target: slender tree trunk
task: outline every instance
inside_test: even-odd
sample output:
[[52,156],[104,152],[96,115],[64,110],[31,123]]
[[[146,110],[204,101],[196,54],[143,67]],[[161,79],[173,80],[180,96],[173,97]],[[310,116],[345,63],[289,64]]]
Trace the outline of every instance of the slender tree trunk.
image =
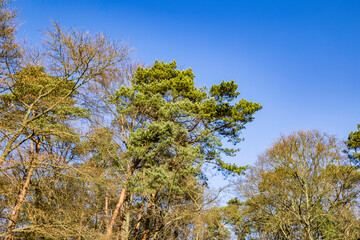
[[120,240],[125,238],[121,238],[122,228],[123,221],[121,221],[121,222],[117,228],[116,239],[116,240]]
[[121,191],[119,198],[119,200],[115,208],[110,221],[107,227],[106,234],[106,239],[110,239],[112,234],[113,228],[115,224],[116,219],[119,213],[121,208],[123,205],[125,201],[127,190],[127,189],[125,186]]
[[116,219],[119,213],[121,208],[123,205],[125,201],[127,192],[127,188],[125,187],[128,180],[133,173],[133,172],[136,168],[140,162],[140,160],[137,160],[131,167],[129,172],[124,181],[124,186],[122,190],[121,191],[118,202],[115,208],[109,223],[106,230],[106,234],[105,239],[109,240],[111,238],[113,230],[114,224],[115,226]]
[[121,216],[120,218],[122,219],[121,222],[117,228],[116,240],[122,240],[129,239],[129,227],[130,219],[130,215],[127,211],[126,213],[122,210]]
[[[107,227],[108,225],[108,219],[109,215],[108,210],[108,199],[107,194],[105,197],[105,222]],[[106,194],[108,193],[104,193]]]
[[151,212],[152,202],[155,198],[155,194],[151,194],[151,198],[150,196],[149,201],[147,207],[147,211],[148,215],[146,219],[146,221],[144,227],[144,234],[142,238],[142,240],[146,240],[150,231],[150,224]]
[[125,238],[121,238],[121,235],[123,227],[125,214],[125,209],[126,201],[121,209],[119,215],[120,221],[117,227],[117,229],[116,240],[124,239]]
[[30,186],[30,182],[34,168],[35,167],[31,164],[30,168],[25,178],[25,181],[19,195],[15,206],[14,207],[8,222],[7,227],[7,234],[4,239],[7,240],[13,239],[12,238],[12,230],[15,228],[16,224],[20,211],[22,205],[26,196],[28,187]]
[[[122,222],[120,230],[120,234],[118,236],[121,240],[124,239],[129,239],[129,235],[130,219],[130,215],[128,211],[127,212],[123,212],[122,217]],[[127,209],[131,206],[132,200],[132,195],[130,195],[130,199],[125,204],[125,208],[124,206],[123,210]]]
[[137,232],[140,228],[140,226],[142,217],[142,213],[141,212],[138,216],[137,221],[136,228],[135,228]]
[[129,238],[129,234],[130,220],[130,214],[127,212],[125,216],[125,224],[123,224],[122,235],[122,239],[127,239]]
[[143,214],[142,212],[140,213],[139,214],[137,219],[137,223],[135,229],[135,234],[134,239],[137,239],[138,234],[139,236],[140,231],[140,227]]
[[[19,193],[16,203],[11,213],[7,226],[6,234],[4,240],[8,240],[12,239],[12,232],[14,229],[16,225],[20,211],[22,205],[25,199],[27,192],[28,188],[29,188],[33,172],[35,168],[35,164],[37,156],[40,150],[40,146],[39,141],[33,139],[30,142],[30,151],[29,155],[30,155],[29,169],[27,173],[24,177],[24,182],[22,188]],[[34,148],[34,142],[36,141],[36,145]]]

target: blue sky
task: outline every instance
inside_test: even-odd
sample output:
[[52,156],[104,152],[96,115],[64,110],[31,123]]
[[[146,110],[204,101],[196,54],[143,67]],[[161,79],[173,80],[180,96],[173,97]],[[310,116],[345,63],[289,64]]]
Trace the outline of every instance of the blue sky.
[[304,0],[245,0],[199,1],[177,0],[159,1],[71,0],[17,0],[14,4],[20,11],[21,26],[19,35],[39,42],[41,29],[49,26],[49,19],[56,20],[66,26],[73,26],[92,31],[104,31],[111,36],[128,42],[134,49],[134,58],[150,65],[155,59],[168,62],[174,59],[182,69],[191,67],[196,76],[197,86],[216,84],[224,80],[236,80],[243,98],[261,103],[264,108],[256,114],[254,122],[249,124],[243,134],[245,141],[240,144],[241,152],[232,160],[240,165],[253,164],[257,156],[273,143],[281,134],[288,134],[295,130],[318,129],[345,139],[350,131],[355,129],[360,120],[359,100],[360,76],[360,1]]

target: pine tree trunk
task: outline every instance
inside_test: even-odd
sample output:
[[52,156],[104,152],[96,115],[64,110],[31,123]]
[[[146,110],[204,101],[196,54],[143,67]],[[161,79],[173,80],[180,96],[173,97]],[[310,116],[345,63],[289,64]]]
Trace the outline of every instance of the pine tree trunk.
[[15,205],[11,213],[7,226],[6,234],[4,240],[8,240],[12,239],[12,231],[15,227],[20,213],[21,207],[25,199],[27,192],[28,188],[30,185],[31,179],[35,166],[35,161],[36,157],[34,153],[34,152],[38,153],[40,148],[39,144],[36,144],[36,149],[34,149],[34,140],[30,140],[30,158],[29,169],[27,173],[24,177],[24,182],[19,194]]
[[106,239],[111,239],[113,228],[115,224],[116,219],[119,213],[121,208],[123,205],[125,201],[127,190],[125,186],[121,191],[119,198],[119,200],[115,208],[110,221],[107,227],[106,234]]
[[20,213],[21,207],[25,199],[27,192],[28,189],[30,185],[33,172],[35,168],[37,156],[40,150],[40,141],[35,139],[31,139],[30,142],[30,151],[29,155],[30,155],[29,169],[27,173],[24,177],[24,181],[22,189],[21,189],[17,199],[16,204],[14,207],[9,219],[7,226],[6,234],[4,240],[8,240],[12,239],[12,231],[15,227]]
[[120,210],[124,203],[126,198],[127,191],[126,184],[129,178],[132,176],[133,172],[136,168],[140,162],[140,160],[137,160],[131,167],[129,172],[123,183],[124,186],[120,193],[119,200],[115,208],[110,221],[108,225],[106,230],[106,234],[105,239],[109,240],[109,238],[110,240],[112,235],[114,224],[115,226],[116,219],[119,214]]
[[34,168],[34,167],[35,166],[31,165],[29,170],[25,178],[25,181],[18,197],[16,205],[14,207],[8,222],[7,227],[7,234],[4,239],[7,240],[8,240],[12,239],[12,235],[11,233],[14,228],[15,228],[20,211],[22,205],[26,196],[28,187],[30,186],[30,182]]
[[[122,222],[120,230],[120,234],[117,236],[121,239],[129,239],[130,217],[130,216],[129,212],[124,212],[122,215]],[[130,195],[130,198],[128,202],[126,204],[124,209],[123,207],[123,210],[127,209],[131,206],[132,200],[132,195]]]

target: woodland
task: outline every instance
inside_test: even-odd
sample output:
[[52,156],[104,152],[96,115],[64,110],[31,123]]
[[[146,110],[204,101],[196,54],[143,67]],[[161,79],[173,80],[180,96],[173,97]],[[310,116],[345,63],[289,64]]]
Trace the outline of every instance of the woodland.
[[[191,69],[179,69],[175,61],[168,63],[155,61],[150,67],[131,60],[131,47],[102,33],[92,34],[52,22],[52,27],[44,30],[41,46],[35,49],[17,40],[18,14],[6,0],[0,0],[0,238],[5,240],[18,239],[264,239],[360,239],[360,211],[359,207],[360,175],[359,169],[360,124],[344,143],[332,135],[315,130],[294,132],[287,136],[282,136],[260,156],[254,166],[248,167],[226,163],[223,156],[235,156],[246,124],[254,120],[255,113],[263,108],[260,104],[240,98],[237,84],[233,81],[224,81],[217,85],[199,88],[195,85],[195,76]],[[209,190],[206,166],[210,166],[226,176],[238,176],[231,186],[235,196],[225,205],[219,205],[217,199],[218,193]]]

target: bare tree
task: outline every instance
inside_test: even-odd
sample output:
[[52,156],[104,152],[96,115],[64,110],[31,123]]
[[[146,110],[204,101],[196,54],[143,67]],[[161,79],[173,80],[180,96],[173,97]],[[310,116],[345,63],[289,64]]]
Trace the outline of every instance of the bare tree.
[[239,200],[231,201],[228,208],[228,218],[237,229],[238,239],[358,239],[360,235],[358,208],[358,200],[360,188],[360,174],[354,167],[350,166],[347,159],[342,154],[343,144],[334,137],[317,131],[300,131],[287,136],[283,136],[275,142],[273,146],[260,156],[258,162],[251,169],[246,178],[238,184]]
[[[5,239],[11,239],[16,226],[19,215],[29,189],[34,172],[44,166],[40,164],[38,153],[45,150],[43,142],[55,137],[58,141],[71,142],[79,136],[71,122],[75,121],[88,115],[88,110],[81,108],[82,100],[79,95],[83,87],[90,82],[104,81],[111,76],[115,76],[119,73],[122,63],[128,59],[130,49],[118,41],[114,41],[102,34],[91,35],[87,32],[79,31],[72,29],[64,29],[58,23],[53,23],[53,27],[44,31],[45,39],[41,49],[35,53],[17,44],[15,40],[15,12],[8,9],[6,1],[0,1],[0,43],[2,50],[0,57],[1,70],[0,121],[0,156],[1,178],[8,179],[11,171],[22,165],[24,173],[17,196],[8,208],[13,209],[8,214],[6,228]],[[15,153],[22,149],[28,149],[28,157],[18,158],[26,155]]]

